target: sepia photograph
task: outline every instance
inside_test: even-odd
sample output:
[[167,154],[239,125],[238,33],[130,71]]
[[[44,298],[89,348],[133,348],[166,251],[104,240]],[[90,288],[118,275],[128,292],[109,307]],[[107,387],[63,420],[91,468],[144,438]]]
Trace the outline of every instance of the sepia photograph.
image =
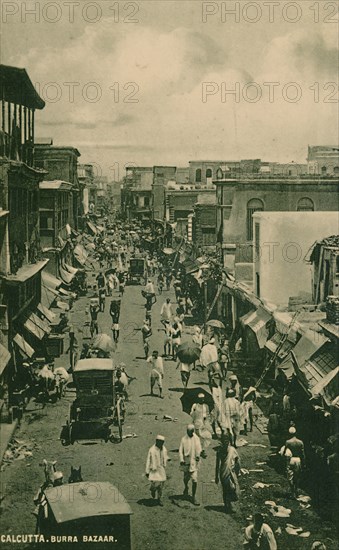
[[2,550],[338,550],[339,515],[339,2],[329,0],[0,0],[0,544]]

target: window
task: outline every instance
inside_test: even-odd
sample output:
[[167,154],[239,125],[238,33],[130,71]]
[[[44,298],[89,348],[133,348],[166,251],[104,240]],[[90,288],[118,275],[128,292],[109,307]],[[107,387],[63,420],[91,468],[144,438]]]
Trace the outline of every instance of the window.
[[53,216],[48,214],[45,214],[41,213],[40,216],[40,229],[42,230],[46,229],[50,230],[53,229]]
[[218,168],[216,174],[216,178],[219,179],[223,179],[223,172],[221,168]]
[[262,200],[258,199],[252,199],[248,202],[247,207],[247,240],[252,242],[253,238],[253,225],[252,218],[254,213],[260,211],[264,211],[264,204]]
[[206,179],[208,178],[212,178],[212,169],[208,168],[206,171]]
[[206,228],[202,228],[202,245],[205,246],[210,246],[215,245],[216,239],[216,231],[215,227],[204,227]]
[[149,207],[150,203],[150,198],[145,196],[144,199],[144,207]]
[[333,170],[334,174],[339,174],[339,166],[335,166]]
[[197,169],[195,175],[195,182],[197,183],[201,183],[202,179],[202,173],[201,169]]
[[259,223],[255,223],[255,248],[256,256],[255,260],[258,260],[260,256],[260,225]]
[[321,172],[323,175],[327,173],[327,168],[328,167],[324,166],[321,168]]
[[300,212],[313,212],[314,210],[314,205],[313,201],[309,198],[307,197],[306,197],[299,199],[299,200],[297,204],[297,211]]

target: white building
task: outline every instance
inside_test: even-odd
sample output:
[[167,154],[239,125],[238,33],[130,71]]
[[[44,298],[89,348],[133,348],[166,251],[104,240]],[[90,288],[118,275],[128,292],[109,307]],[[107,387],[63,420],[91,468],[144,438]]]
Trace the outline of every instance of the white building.
[[280,306],[287,306],[290,297],[303,296],[311,302],[312,298],[312,270],[310,265],[306,263],[305,258],[310,248],[316,241],[320,241],[327,236],[338,234],[339,216],[337,212],[257,212],[253,214],[254,256],[254,285],[255,293],[262,299]]

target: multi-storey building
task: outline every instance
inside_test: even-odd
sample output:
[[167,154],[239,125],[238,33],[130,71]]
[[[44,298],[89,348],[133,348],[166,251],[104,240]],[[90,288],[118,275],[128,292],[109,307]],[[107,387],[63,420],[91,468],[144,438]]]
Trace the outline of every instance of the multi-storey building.
[[321,146],[308,146],[308,155],[307,159],[308,165],[308,170],[310,174],[317,174],[323,176],[339,176],[339,146]]
[[[35,129],[35,112],[45,106],[44,102],[37,93],[26,71],[15,67],[0,65],[0,95],[1,99],[0,128],[0,248],[0,294],[1,298],[0,321],[0,343],[8,351],[2,355],[6,361],[1,362],[0,373],[3,382],[10,386],[14,375],[14,365],[22,360],[25,338],[30,339],[31,344],[39,344],[47,332],[36,326],[35,312],[41,300],[41,273],[47,262],[42,259],[39,232],[39,184],[46,176],[45,171],[36,168],[35,163],[34,133]],[[0,407],[6,399],[0,396]]]

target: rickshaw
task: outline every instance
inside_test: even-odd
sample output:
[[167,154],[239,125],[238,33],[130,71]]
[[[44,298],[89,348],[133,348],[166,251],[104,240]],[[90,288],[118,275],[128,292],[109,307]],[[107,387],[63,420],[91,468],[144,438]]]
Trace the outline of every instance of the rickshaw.
[[122,429],[125,413],[123,397],[115,392],[115,371],[112,359],[96,358],[86,358],[78,361],[73,371],[73,379],[76,389],[76,398],[71,405],[69,418],[62,429],[60,438],[62,445],[66,446],[80,440],[87,440],[100,439],[106,442],[113,439],[112,426],[117,426],[119,431],[119,440],[122,441]]
[[36,527],[36,534],[44,537],[45,543],[41,546],[45,548],[55,547],[55,543],[63,543],[62,547],[67,547],[67,543],[76,542],[76,548],[98,548],[102,549],[111,546],[118,550],[131,550],[131,533],[130,518],[132,511],[127,501],[115,486],[108,482],[98,482],[89,481],[62,485],[45,489],[43,501],[39,508]]

